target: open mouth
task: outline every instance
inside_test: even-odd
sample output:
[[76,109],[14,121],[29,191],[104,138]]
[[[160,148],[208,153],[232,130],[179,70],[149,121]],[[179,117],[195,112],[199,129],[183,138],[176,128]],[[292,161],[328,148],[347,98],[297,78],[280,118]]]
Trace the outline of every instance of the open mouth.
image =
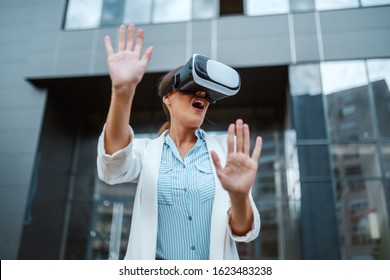
[[197,109],[202,110],[205,108],[205,100],[201,99],[195,99],[192,104],[193,107]]

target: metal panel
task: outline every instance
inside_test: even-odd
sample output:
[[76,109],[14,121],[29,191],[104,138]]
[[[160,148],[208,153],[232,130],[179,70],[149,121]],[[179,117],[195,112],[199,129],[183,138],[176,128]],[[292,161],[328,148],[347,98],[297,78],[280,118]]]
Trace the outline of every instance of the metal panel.
[[390,14],[390,7],[375,7],[377,8],[355,9],[327,12],[320,13],[320,18],[323,42],[324,50],[325,60],[350,59],[380,57],[386,57],[390,56],[390,23],[388,15]]
[[320,57],[317,37],[315,17],[313,13],[302,13],[298,14],[293,14],[293,29],[294,31],[297,61],[301,62],[312,61],[319,61]]

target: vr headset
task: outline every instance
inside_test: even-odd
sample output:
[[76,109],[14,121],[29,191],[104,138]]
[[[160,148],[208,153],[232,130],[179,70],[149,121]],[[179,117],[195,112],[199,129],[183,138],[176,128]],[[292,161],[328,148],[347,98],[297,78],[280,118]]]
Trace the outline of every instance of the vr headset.
[[230,67],[217,61],[209,59],[208,57],[198,54],[194,54],[182,68],[174,75],[170,84],[162,92],[161,97],[163,97],[174,88],[179,92],[185,94],[195,94],[200,91],[206,92],[206,98],[210,103],[214,103],[219,100],[234,95],[239,91],[241,83],[239,75],[237,71]]

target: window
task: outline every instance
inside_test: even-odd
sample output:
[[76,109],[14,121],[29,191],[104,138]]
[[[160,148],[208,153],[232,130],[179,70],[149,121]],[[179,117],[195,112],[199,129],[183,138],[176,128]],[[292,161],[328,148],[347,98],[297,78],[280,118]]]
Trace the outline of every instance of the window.
[[219,16],[230,15],[240,15],[255,16],[279,14],[283,14],[291,12],[301,12],[317,10],[323,10],[356,8],[362,6],[367,6],[390,5],[390,0],[151,0],[150,0],[68,0],[64,29],[69,30],[95,28],[102,26],[116,25],[120,23],[127,23],[144,24],[174,22],[209,19]]
[[123,10],[124,0],[103,0],[103,5],[100,26],[118,25],[122,23],[123,14]]
[[315,0],[290,0],[289,2],[291,11],[294,12],[308,11],[312,11],[315,10]]
[[209,19],[217,17],[218,13],[218,9],[219,5],[218,4],[218,0],[196,0],[191,4],[193,5],[192,10],[193,8],[192,13],[193,19],[199,20],[200,19]]
[[390,0],[360,0],[363,7],[364,6],[370,6],[383,5],[390,4]]
[[221,0],[219,1],[220,5],[220,15],[222,16],[226,15],[243,14],[243,0]]
[[[334,169],[337,170],[337,174],[342,177],[349,176],[365,176],[369,177],[371,176],[380,177],[380,171],[379,162],[376,150],[374,145],[363,144],[359,145],[355,144],[347,144],[343,145],[332,145],[331,148]],[[356,160],[350,160],[353,156]],[[348,160],[344,159],[348,158]]]
[[359,0],[315,0],[316,4],[316,9],[319,10],[326,10],[337,9],[354,8],[359,7]]
[[354,105],[348,105],[344,106],[341,110],[342,114],[344,117],[352,115],[355,113],[356,109]]
[[181,21],[187,21],[191,20],[191,0],[154,0],[154,6],[152,18],[152,22],[157,23]]
[[275,14],[288,13],[289,11],[289,1],[287,0],[264,0],[260,1],[256,0],[246,0],[246,10],[245,14],[251,16],[262,15]]
[[124,8],[123,21],[123,22],[127,24],[131,23],[140,24],[145,24],[150,22],[151,20],[152,6],[152,0],[126,0]]
[[102,10],[103,0],[69,0],[68,3],[67,12],[65,22],[65,29],[69,30],[76,29],[80,29],[95,28],[99,26],[101,17]]

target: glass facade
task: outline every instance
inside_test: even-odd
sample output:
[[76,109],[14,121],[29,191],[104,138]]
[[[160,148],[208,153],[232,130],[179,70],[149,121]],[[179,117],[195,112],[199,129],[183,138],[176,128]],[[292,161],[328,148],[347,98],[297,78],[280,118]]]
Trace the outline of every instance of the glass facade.
[[[221,5],[229,5],[229,1],[207,0],[95,0],[68,0],[68,6],[65,19],[64,30],[70,30],[85,29],[116,25],[121,23],[150,24],[210,19],[220,16]],[[390,5],[390,0],[281,0],[242,0],[244,8],[244,15],[249,16],[255,16],[279,14],[283,14],[293,12],[300,12],[355,8],[361,7],[383,5]]]
[[[303,258],[390,259],[390,121],[390,59],[369,59],[301,64],[289,66],[290,111],[288,112],[292,125],[283,124],[283,129],[257,132],[262,136],[264,144],[260,161],[260,167],[253,193],[262,221],[261,237],[250,243],[238,244],[241,259],[299,259]],[[155,0],[69,0],[64,29],[96,28],[103,26],[134,22],[142,24],[210,19],[218,16],[219,1],[193,0],[177,1]],[[125,253],[130,226],[135,186],[130,183],[112,187],[97,180],[94,201],[94,212],[90,230],[88,259],[122,259]],[[312,0],[289,0],[267,1],[245,0],[244,5],[244,14],[250,16],[319,10],[355,8],[363,6],[388,5],[390,1],[382,0],[352,0],[334,1]],[[309,234],[318,236],[335,235],[334,243],[318,244]],[[322,219],[313,219],[313,215]]]
[[[294,125],[297,131],[297,143],[301,182],[321,181],[333,188],[334,198],[333,204],[335,212],[341,258],[346,259],[390,259],[389,210],[390,206],[389,191],[389,130],[388,122],[390,118],[389,59],[372,60],[325,62],[317,64],[299,65],[290,66],[290,87],[294,118]],[[322,89],[319,93],[319,83]]]
[[[390,148],[389,129],[386,120],[390,119],[390,96],[388,84],[388,71],[389,59],[372,60],[325,62],[316,64],[290,65],[289,70],[292,127],[263,131],[254,131],[252,135],[262,134],[263,145],[259,172],[252,192],[262,220],[262,227],[259,238],[249,243],[237,243],[241,259],[313,259],[317,258],[350,259],[390,259],[390,233],[389,226],[390,186]],[[90,237],[88,249],[88,259],[122,259],[126,251],[132,212],[132,204],[135,193],[135,184],[108,186],[97,179],[95,188],[93,217],[90,228]],[[334,243],[329,241],[319,244],[309,234],[321,236],[335,235]],[[153,135],[137,135],[137,137],[153,137]]]

